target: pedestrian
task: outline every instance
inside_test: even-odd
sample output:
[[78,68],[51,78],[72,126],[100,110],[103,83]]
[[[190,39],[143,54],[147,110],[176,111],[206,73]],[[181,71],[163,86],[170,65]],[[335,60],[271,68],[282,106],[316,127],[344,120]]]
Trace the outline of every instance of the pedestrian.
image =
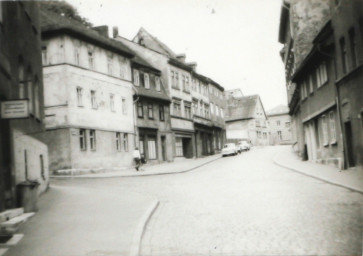
[[141,157],[139,149],[136,147],[133,153],[133,159],[134,157],[136,171],[139,171],[139,169],[141,165]]

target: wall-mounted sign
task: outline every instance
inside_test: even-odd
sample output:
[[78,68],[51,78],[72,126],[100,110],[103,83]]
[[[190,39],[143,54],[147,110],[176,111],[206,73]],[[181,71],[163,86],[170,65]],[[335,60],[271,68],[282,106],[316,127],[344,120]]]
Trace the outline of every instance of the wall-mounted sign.
[[13,100],[1,101],[1,106],[0,104],[1,112],[1,118],[4,119],[25,118],[29,117],[29,101],[26,99],[23,99],[19,100]]

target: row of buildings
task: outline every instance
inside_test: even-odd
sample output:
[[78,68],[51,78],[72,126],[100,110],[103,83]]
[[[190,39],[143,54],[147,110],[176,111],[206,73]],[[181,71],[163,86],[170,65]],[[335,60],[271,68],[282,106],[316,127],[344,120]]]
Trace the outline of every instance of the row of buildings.
[[282,5],[280,19],[279,42],[284,44],[281,54],[285,67],[286,81],[289,109],[292,121],[293,140],[297,141],[298,151],[302,157],[310,161],[333,165],[339,168],[349,168],[357,166],[362,166],[363,162],[363,70],[363,2],[359,0],[339,0],[333,1],[327,0],[315,2],[298,0],[284,1]]

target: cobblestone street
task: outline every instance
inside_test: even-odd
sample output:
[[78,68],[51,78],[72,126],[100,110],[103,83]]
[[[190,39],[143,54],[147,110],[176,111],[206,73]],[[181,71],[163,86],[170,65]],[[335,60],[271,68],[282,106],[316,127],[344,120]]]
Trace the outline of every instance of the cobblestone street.
[[59,181],[62,185],[79,186],[108,189],[115,187],[125,195],[129,192],[135,192],[158,198],[161,202],[147,226],[142,242],[141,255],[307,255],[361,255],[362,237],[362,195],[340,187],[334,186],[274,165],[272,161],[273,156],[278,152],[278,148],[268,147],[254,149],[241,155],[223,158],[188,173],[169,175],[115,179]]

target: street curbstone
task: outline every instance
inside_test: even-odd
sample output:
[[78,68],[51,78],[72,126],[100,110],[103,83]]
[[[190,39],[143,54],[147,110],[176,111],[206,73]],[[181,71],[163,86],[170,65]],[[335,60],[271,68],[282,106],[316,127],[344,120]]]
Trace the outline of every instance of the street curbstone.
[[282,167],[289,170],[303,175],[311,178],[319,180],[332,185],[341,187],[358,193],[363,194],[363,190],[355,187],[339,183],[324,178],[309,174],[291,167],[287,165],[285,165],[281,163],[276,159],[278,157],[274,156],[276,157],[273,157],[273,163],[278,166]]
[[156,200],[151,203],[151,204],[141,219],[134,233],[133,239],[131,247],[129,256],[138,256],[140,255],[141,247],[142,240],[147,226],[152,216],[156,210],[159,205],[160,201]]

